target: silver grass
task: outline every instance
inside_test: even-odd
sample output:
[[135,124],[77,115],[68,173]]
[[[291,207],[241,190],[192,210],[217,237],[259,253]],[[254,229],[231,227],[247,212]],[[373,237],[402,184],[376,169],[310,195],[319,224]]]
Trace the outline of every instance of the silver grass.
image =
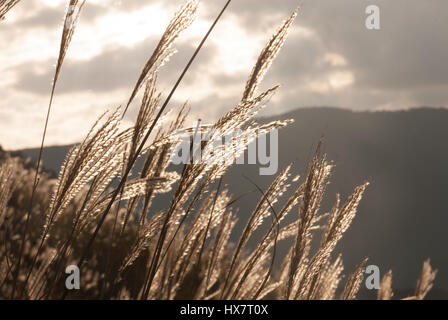
[[392,270],[389,270],[383,277],[380,284],[380,287],[377,294],[377,299],[380,300],[389,300],[393,297],[392,284]]
[[[142,71],[123,112],[120,108],[99,118],[82,142],[69,151],[58,178],[52,181],[38,170],[25,170],[19,161],[9,158],[0,164],[0,236],[6,240],[3,246],[0,242],[0,285],[0,297],[36,299],[65,299],[68,295],[79,298],[75,292],[61,291],[57,285],[63,278],[65,265],[79,259],[83,267],[83,286],[80,295],[100,299],[260,299],[274,298],[295,299],[335,299],[338,289],[342,289],[341,299],[355,299],[362,282],[366,260],[350,275],[342,288],[343,270],[342,257],[337,254],[336,246],[353,221],[360,201],[368,184],[361,184],[342,204],[339,194],[333,207],[327,214],[320,211],[333,166],[322,153],[319,145],[303,181],[291,173],[290,164],[266,187],[253,184],[260,197],[236,243],[230,239],[240,218],[237,206],[240,196],[231,195],[222,178],[233,163],[255,139],[290,124],[292,120],[258,124],[254,119],[277,90],[278,85],[257,95],[258,87],[282,46],[297,14],[297,9],[283,24],[264,47],[247,81],[243,96],[237,105],[214,123],[200,126],[205,141],[195,152],[202,152],[203,162],[184,164],[180,174],[169,171],[171,153],[181,139],[193,137],[199,129],[185,127],[188,111],[185,103],[170,123],[170,110],[165,110],[174,92],[216,23],[230,2],[228,2],[190,61],[163,105],[156,81],[159,70],[173,52],[172,45],[179,36],[194,20],[197,12],[197,1],[188,1],[174,17]],[[71,1],[65,18],[60,50],[47,117],[47,123],[56,83],[84,1]],[[414,296],[407,299],[423,299],[431,288],[436,274],[427,261],[424,265]],[[144,86],[144,90],[135,123],[124,129],[121,122],[127,109]],[[10,206],[11,194],[20,201],[26,198],[19,189],[32,190],[30,210],[24,212]],[[378,299],[392,298],[391,282],[392,276],[390,272],[383,277]],[[155,212],[153,202],[158,194],[170,192],[170,199],[163,210]],[[285,257],[277,254],[278,242],[292,239],[292,245]],[[237,130],[242,133],[216,149],[213,144]],[[17,228],[28,219],[31,226],[44,224],[43,233],[36,232],[34,228]],[[322,234],[319,245],[312,249],[311,242],[318,229]],[[138,173],[135,168],[136,159],[141,159],[144,165]],[[273,266],[277,259],[283,259],[278,273]],[[247,245],[252,238],[257,241],[254,248]],[[14,247],[19,247],[19,253],[9,251]],[[290,189],[290,197],[283,198]]]
[[152,72],[156,72],[168,59],[174,53],[171,48],[175,41],[185,29],[186,29],[193,23],[197,16],[198,4],[198,0],[188,0],[184,6],[180,8],[171,21],[168,26],[152,55],[146,63],[140,75],[128,101],[124,113],[125,113],[145,81]]
[[359,290],[364,277],[364,273],[366,264],[368,259],[366,257],[357,268],[349,277],[346,284],[340,297],[341,300],[354,300]]
[[433,286],[433,283],[437,274],[437,270],[432,269],[431,265],[430,264],[430,259],[429,259],[424,262],[420,277],[417,283],[417,284],[414,296],[409,297],[404,299],[407,300],[423,300]]
[[20,0],[0,0],[0,21],[2,21],[5,17],[6,13],[14,7]]
[[252,99],[257,89],[259,84],[262,80],[284,43],[287,35],[298,13],[298,7],[293,13],[289,19],[287,19],[284,23],[272,37],[265,47],[262,51],[257,61],[247,82],[245,90],[243,94],[243,100],[248,100]]

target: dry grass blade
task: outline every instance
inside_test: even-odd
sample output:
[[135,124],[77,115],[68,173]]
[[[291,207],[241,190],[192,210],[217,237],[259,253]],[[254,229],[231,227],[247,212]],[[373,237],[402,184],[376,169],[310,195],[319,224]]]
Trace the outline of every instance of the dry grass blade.
[[58,79],[61,68],[70,44],[81,12],[86,0],[70,0],[68,5],[67,10],[64,21],[59,53],[55,74],[53,81],[53,87],[54,87]]
[[[239,200],[253,191],[234,198],[223,175],[257,138],[262,138],[293,122],[288,120],[259,124],[254,119],[276,91],[278,86],[257,94],[257,88],[283,44],[297,14],[297,9],[270,39],[262,51],[246,84],[243,96],[236,106],[213,124],[185,128],[187,113],[185,104],[171,122],[168,105],[211,33],[231,2],[227,1],[178,78],[163,103],[155,82],[160,68],[173,52],[172,45],[179,36],[194,20],[198,5],[197,0],[189,0],[174,16],[153,53],[143,68],[124,111],[105,112],[92,127],[83,141],[69,150],[57,180],[40,171],[40,164],[56,83],[73,36],[77,19],[85,1],[70,0],[65,18],[59,54],[36,171],[24,161],[11,157],[0,149],[0,299],[65,299],[68,293],[74,299],[324,299],[335,299],[343,276],[342,256],[336,252],[337,244],[352,223],[368,183],[357,186],[344,203],[338,194],[335,205],[327,212],[320,212],[333,165],[322,152],[320,142],[303,181],[291,174],[292,164],[284,168],[268,186],[260,186],[247,177],[262,196],[250,212],[238,212]],[[366,260],[348,278],[339,299],[355,299],[362,282]],[[432,286],[436,273],[426,261],[415,294],[408,299],[423,299]],[[75,263],[82,271],[81,289],[70,291],[62,285],[65,276],[64,267]],[[143,87],[144,91],[138,114],[133,125],[123,129],[123,118],[127,109]],[[179,171],[170,171],[181,140],[189,152]],[[378,299],[390,299],[392,275],[390,271],[382,278]],[[290,240],[287,254],[279,254],[278,243],[285,240]],[[0,0],[0,8],[15,3]],[[239,217],[245,222],[242,230],[238,227]],[[275,266],[279,258],[281,263],[278,273]],[[315,238],[317,232],[321,236],[320,243]],[[201,144],[192,143],[199,136]],[[167,198],[157,197],[163,192]]]
[[358,205],[368,184],[367,182],[363,185],[357,187],[353,193],[342,207],[341,209],[337,209],[338,201],[330,216],[326,229],[326,233],[324,236],[324,240],[317,252],[311,260],[304,273],[296,294],[296,298],[303,299],[309,299],[314,295],[319,283],[318,281],[319,275],[323,272],[325,267],[328,263],[331,254],[334,250],[338,242],[350,225],[355,216]]
[[13,180],[14,174],[13,170],[15,170],[15,164],[13,160],[8,157],[4,162],[4,163],[0,165],[0,225],[3,225],[7,212],[7,206],[10,199],[12,195],[13,190],[14,178]]
[[[119,185],[116,189],[109,204],[106,208],[95,230],[92,235],[86,248],[79,261],[78,265],[81,266],[85,260],[87,254],[91,247],[109,212],[116,198],[121,191],[125,184],[128,176],[137,158],[137,156],[142,150],[158,121],[184,77],[187,72],[201,49],[205,43],[209,36],[231,2],[231,0],[229,0],[221,11],[204,37],[177,81],[152,123],[141,143],[135,155],[129,162],[126,170],[121,180]],[[155,271],[154,269],[150,271],[150,278],[155,277]],[[160,254],[160,249],[156,251],[156,255]]]
[[298,7],[293,13],[290,18],[286,20],[284,24],[279,28],[276,34],[274,34],[268,43],[262,51],[257,61],[247,82],[243,96],[243,100],[252,99],[259,85],[284,43],[286,39],[288,33],[298,13]]
[[[17,268],[19,271],[27,232],[32,208],[33,207],[34,197],[39,180],[39,173],[45,141],[51,110],[56,84],[61,68],[75,29],[76,23],[79,17],[80,11],[86,0],[79,1],[77,0],[70,0],[64,22],[59,54],[52,86],[49,103],[45,120],[44,130],[42,136],[41,144],[37,161],[34,181],[31,196],[29,210],[26,220],[19,257],[19,260]],[[18,272],[17,270],[14,281],[17,282]],[[32,265],[27,277],[28,278],[34,265]]]
[[389,300],[393,297],[392,284],[392,270],[389,270],[383,277],[381,281],[379,291],[378,289],[377,299],[380,300]]
[[354,300],[359,290],[364,277],[365,267],[368,260],[369,259],[365,258],[355,271],[348,278],[346,286],[345,286],[340,298],[342,300]]
[[193,23],[196,18],[198,7],[198,0],[189,0],[175,15],[168,26],[157,46],[153,53],[145,65],[139,77],[125,108],[124,113],[126,113],[130,105],[140,89],[142,85],[150,74],[156,72],[167,60],[173,53],[171,48],[175,41],[185,29],[186,29]]
[[[121,163],[121,156],[124,151],[124,147],[128,141],[121,136],[118,130],[120,115],[119,111],[117,111],[104,120],[102,124],[98,121],[92,128],[85,140],[80,145],[73,147],[63,165],[56,187],[56,191],[52,198],[46,220],[44,236],[48,233],[51,227],[72,199],[91,181],[97,176],[102,177],[98,182],[105,180],[100,192],[104,191],[105,186],[118,174]],[[107,176],[103,178],[101,172],[108,172]]]
[[86,0],[78,1],[80,0],[70,0],[65,17],[63,27],[58,58],[56,65],[55,73],[53,79],[50,97],[50,101],[48,107],[41,144],[39,155],[37,162],[36,175],[35,184],[37,184],[37,179],[41,162],[44,143],[45,143],[46,134],[54,96],[56,85],[62,66],[64,60],[73,36],[75,29],[81,10],[84,5]]
[[298,228],[294,245],[291,249],[291,259],[289,263],[289,268],[288,283],[284,297],[288,299],[297,295],[293,292],[300,280],[310,247],[310,242],[312,238],[310,233],[316,221],[317,215],[325,190],[332,167],[326,161],[326,156],[320,157],[320,151],[321,145],[319,144],[310,166],[309,172],[305,182],[303,198],[299,208],[299,218],[297,222]]
[[328,263],[318,276],[317,284],[314,291],[312,296],[309,298],[316,300],[331,300],[335,298],[335,294],[339,284],[341,280],[341,274],[343,270],[342,258],[340,254],[333,263]]
[[2,21],[5,17],[6,13],[16,5],[20,0],[0,0],[0,21]]
[[416,286],[415,295],[409,299],[423,300],[428,293],[432,288],[433,287],[433,283],[437,274],[437,270],[432,269],[430,262],[430,258],[424,262],[420,278],[419,279]]

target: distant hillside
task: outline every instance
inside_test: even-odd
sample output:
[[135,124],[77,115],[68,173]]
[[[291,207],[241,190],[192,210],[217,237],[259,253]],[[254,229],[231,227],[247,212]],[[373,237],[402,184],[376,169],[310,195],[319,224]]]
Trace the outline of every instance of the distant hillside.
[[[51,147],[46,147],[43,153],[42,158],[42,162],[46,170],[50,170],[56,176],[68,152],[72,146],[55,146]],[[40,149],[36,148],[32,148],[30,149],[25,149],[11,152],[11,156],[19,156],[29,158],[35,162],[37,161],[39,154]]]
[[[383,273],[392,267],[394,274],[393,287],[400,289],[413,288],[424,260],[429,257],[433,266],[439,269],[434,295],[440,298],[448,289],[448,256],[445,246],[448,242],[448,158],[448,110],[438,109],[419,109],[397,112],[355,112],[331,108],[310,108],[297,110],[268,120],[293,118],[295,123],[280,131],[279,160],[281,169],[291,162],[295,162],[295,172],[303,174],[317,142],[323,136],[328,157],[337,164],[328,192],[327,207],[333,203],[336,193],[340,193],[344,199],[354,188],[366,180],[371,182],[354,223],[339,246],[348,272],[366,256],[370,257],[369,263],[378,265]],[[242,175],[248,176],[265,188],[274,177],[258,176],[258,167],[251,165],[240,165],[233,167],[224,182],[230,185],[232,193],[238,195],[255,188]],[[45,166],[57,171],[69,147],[46,148],[43,159]],[[245,197],[238,203],[242,217],[249,209],[254,207],[259,194],[252,194]],[[38,149],[22,150],[26,156],[37,158]]]

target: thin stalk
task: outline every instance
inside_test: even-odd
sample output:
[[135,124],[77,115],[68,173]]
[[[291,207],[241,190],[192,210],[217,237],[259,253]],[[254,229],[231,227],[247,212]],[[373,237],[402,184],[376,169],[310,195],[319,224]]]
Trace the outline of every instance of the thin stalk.
[[39,174],[41,159],[42,159],[43,149],[47,132],[48,125],[49,119],[51,112],[52,104],[55,91],[56,83],[56,78],[53,82],[51,94],[46,116],[43,134],[42,137],[36,168],[31,196],[24,229],[21,239],[21,244],[19,252],[19,257],[14,277],[14,282],[13,287],[12,298],[14,298],[17,283],[17,279],[19,275],[21,264],[27,232],[29,227],[29,222],[34,201],[35,194],[39,183]]
[[[226,4],[204,37],[175,84],[155,118],[137,150],[128,165],[126,171],[121,180],[118,187],[116,188],[108,205],[104,211],[99,222],[82,255],[78,263],[78,267],[81,268],[87,257],[88,253],[92,246],[104,222],[106,217],[119,193],[124,186],[135,162],[138,156],[141,152],[155,127],[157,122],[160,118],[180,84],[196,58],[206,41],[232,0],[228,0]],[[62,298],[65,298],[67,292],[66,290]],[[153,278],[152,273],[150,278]]]

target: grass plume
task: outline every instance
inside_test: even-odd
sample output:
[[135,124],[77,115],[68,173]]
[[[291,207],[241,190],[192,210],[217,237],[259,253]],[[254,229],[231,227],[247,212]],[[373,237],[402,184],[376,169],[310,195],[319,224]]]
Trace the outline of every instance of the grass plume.
[[[252,182],[259,197],[257,205],[244,216],[235,209],[241,196],[232,195],[223,178],[232,164],[228,159],[237,159],[258,136],[288,126],[293,120],[258,124],[255,118],[279,86],[258,93],[258,87],[283,45],[297,15],[296,9],[268,41],[258,57],[245,85],[241,100],[228,112],[208,127],[207,139],[195,150],[192,143],[190,150],[204,154],[204,161],[184,164],[179,171],[171,171],[171,154],[179,143],[181,130],[191,139],[198,133],[198,128],[186,128],[187,102],[173,117],[169,117],[171,99],[202,48],[232,1],[227,1],[178,78],[164,101],[157,87],[158,74],[173,52],[173,45],[183,31],[193,23],[197,14],[198,1],[188,0],[176,13],[143,68],[125,106],[103,114],[92,126],[83,141],[69,151],[57,179],[53,179],[41,171],[40,162],[57,81],[85,1],[71,0],[65,17],[60,47],[40,151],[36,167],[27,166],[23,160],[0,154],[0,298],[49,299],[71,298],[116,299],[355,299],[362,285],[367,258],[344,280],[342,256],[337,252],[337,245],[355,218],[358,206],[368,187],[368,182],[360,183],[347,198],[337,194],[335,203],[329,212],[323,212],[321,207],[335,165],[323,154],[320,142],[301,181],[289,164],[265,187]],[[82,288],[75,292],[66,291],[64,284],[65,266],[76,263],[82,270]],[[413,299],[423,299],[431,289],[436,273],[426,261]],[[392,298],[392,272],[382,278],[378,298],[384,300]],[[141,95],[141,100],[134,124],[125,128],[122,121],[129,107]],[[238,129],[242,133],[216,150],[214,143]],[[278,243],[290,239],[291,245],[286,255],[280,256],[277,249]],[[161,210],[153,201],[161,194],[169,195],[169,200]],[[143,164],[140,170],[135,169],[138,158]],[[237,232],[237,224],[244,224],[241,232]],[[251,247],[250,241],[256,239],[256,247]],[[275,262],[280,262],[280,269],[275,268]]]
[[20,0],[0,0],[0,21],[4,20],[7,12],[13,8]]

